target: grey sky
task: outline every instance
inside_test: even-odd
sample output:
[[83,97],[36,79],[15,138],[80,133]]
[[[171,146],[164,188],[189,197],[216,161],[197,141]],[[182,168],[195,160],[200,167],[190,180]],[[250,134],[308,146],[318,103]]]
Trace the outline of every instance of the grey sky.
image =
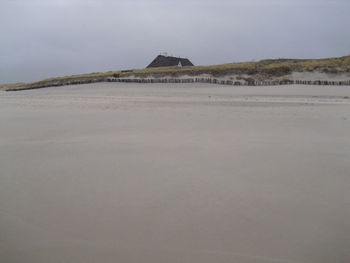
[[0,83],[23,81],[32,81],[54,76],[132,68],[144,68],[159,52],[166,51],[172,55],[189,57],[195,65],[216,64],[267,58],[291,57],[296,58],[315,58],[350,55],[350,0],[182,0],[33,0],[0,0]]

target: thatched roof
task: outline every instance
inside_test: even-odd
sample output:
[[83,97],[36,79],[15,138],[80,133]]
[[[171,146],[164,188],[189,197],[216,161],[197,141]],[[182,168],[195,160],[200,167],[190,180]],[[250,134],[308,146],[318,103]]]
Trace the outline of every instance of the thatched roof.
[[159,55],[147,66],[147,68],[154,67],[160,67],[179,66],[194,66],[189,59],[185,58],[176,57]]

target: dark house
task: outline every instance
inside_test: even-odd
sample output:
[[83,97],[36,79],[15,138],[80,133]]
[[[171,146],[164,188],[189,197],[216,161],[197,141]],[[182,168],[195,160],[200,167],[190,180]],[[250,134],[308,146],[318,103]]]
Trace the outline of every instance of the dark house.
[[185,58],[175,57],[163,55],[158,55],[147,67],[147,68],[156,67],[161,67],[180,66],[178,67],[187,66],[194,66],[189,59]]

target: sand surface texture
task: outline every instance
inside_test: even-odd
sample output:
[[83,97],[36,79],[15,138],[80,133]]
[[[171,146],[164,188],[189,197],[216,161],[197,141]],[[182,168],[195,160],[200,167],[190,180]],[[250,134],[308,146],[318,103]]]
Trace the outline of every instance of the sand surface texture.
[[195,84],[182,85],[101,83],[96,84],[0,93],[0,263],[94,263],[98,262],[149,263],[350,263],[350,98],[350,87],[285,86],[281,87],[231,87]]

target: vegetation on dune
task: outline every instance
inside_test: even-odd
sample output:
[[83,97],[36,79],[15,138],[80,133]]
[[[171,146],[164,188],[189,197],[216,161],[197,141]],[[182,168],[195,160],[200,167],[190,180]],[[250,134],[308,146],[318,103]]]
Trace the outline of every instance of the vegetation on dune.
[[223,64],[219,65],[203,66],[179,67],[161,67],[155,68],[137,69],[121,71],[98,72],[60,77],[50,78],[35,82],[29,83],[22,83],[4,84],[0,85],[0,89],[23,87],[32,87],[42,85],[46,83],[50,83],[59,82],[89,79],[98,79],[115,76],[122,77],[134,76],[139,77],[146,77],[150,76],[155,77],[169,76],[174,77],[185,75],[196,76],[202,74],[209,74],[215,77],[225,76],[231,74],[241,74],[254,75],[258,74],[273,77],[282,77],[293,72],[298,72],[307,71],[311,72],[316,71],[327,73],[333,73],[350,72],[350,56],[344,56],[344,57],[321,59],[267,59],[256,62],[244,62]]
[[98,78],[102,77],[106,77],[111,76],[114,74],[119,74],[122,72],[120,71],[109,71],[107,72],[95,72],[91,73],[81,74],[66,76],[50,78],[42,80],[36,82],[28,83],[26,84],[39,84],[44,82],[55,81],[65,80],[76,79],[91,78],[98,77]]
[[197,75],[203,73],[211,74],[215,76],[226,75],[230,73],[244,73],[250,75],[261,73],[271,74],[273,76],[282,76],[290,73],[294,71],[307,71],[322,70],[327,72],[327,70],[336,72],[350,72],[350,56],[344,56],[346,57],[322,59],[268,59],[255,62],[244,62],[207,66],[179,67],[150,68],[138,70],[133,70],[132,74],[145,74],[172,73],[176,75],[180,74]]
[[27,84],[23,82],[19,82],[21,83],[14,83],[4,84],[0,84],[0,90],[3,89],[14,88],[21,87]]
[[267,60],[263,60],[258,62],[263,68],[268,69],[274,69],[280,67],[284,67],[289,68],[290,71],[310,71],[321,70],[322,72],[325,70],[333,70],[334,73],[341,72],[350,72],[350,56],[346,56],[344,57],[335,58],[321,59],[287,59]]

